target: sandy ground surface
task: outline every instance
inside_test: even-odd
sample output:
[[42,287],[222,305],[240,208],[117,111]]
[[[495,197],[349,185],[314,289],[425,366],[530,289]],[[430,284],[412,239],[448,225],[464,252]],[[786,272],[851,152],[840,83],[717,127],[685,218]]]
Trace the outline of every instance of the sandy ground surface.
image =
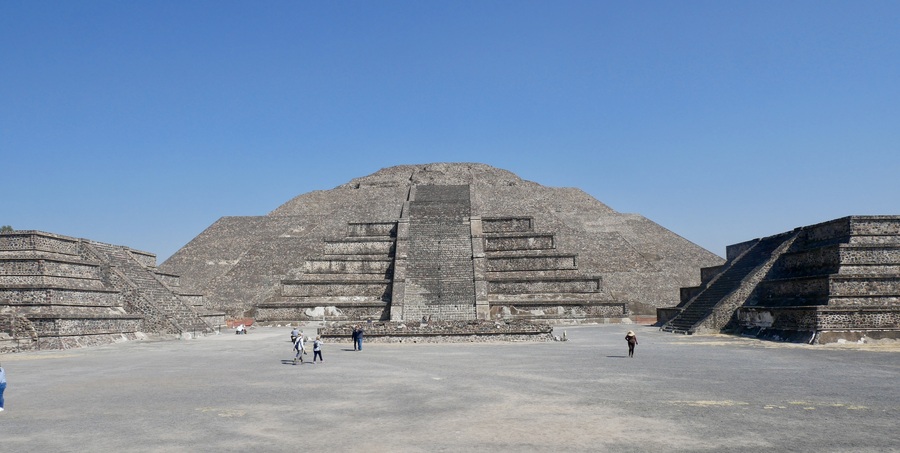
[[[646,326],[613,325],[566,327],[568,342],[467,344],[365,344],[363,352],[353,352],[349,342],[325,345],[323,364],[291,365],[290,328],[261,327],[242,337],[230,334],[180,341],[139,341],[79,350],[34,352],[0,356],[8,375],[5,412],[0,413],[0,452],[206,451],[422,451],[613,451],[617,452],[730,451],[900,452],[900,348],[896,344],[815,346],[778,344],[725,336],[685,336],[663,333]],[[640,341],[634,360],[627,358],[624,333],[635,329]]]

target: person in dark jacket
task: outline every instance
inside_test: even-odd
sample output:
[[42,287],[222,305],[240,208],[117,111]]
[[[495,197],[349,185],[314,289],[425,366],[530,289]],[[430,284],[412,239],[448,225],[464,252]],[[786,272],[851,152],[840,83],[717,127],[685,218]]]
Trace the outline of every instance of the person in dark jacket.
[[313,343],[313,350],[314,354],[313,363],[316,363],[317,357],[322,363],[324,360],[322,354],[322,347],[323,343],[321,337],[317,336]]
[[636,336],[633,331],[628,331],[625,337],[626,341],[628,345],[628,351],[629,357],[633,358],[634,352],[635,347],[638,343]]
[[352,329],[352,338],[353,350],[356,351],[357,349],[357,344],[359,332],[359,327],[355,325],[354,325]]
[[356,349],[360,351],[362,350],[363,337],[364,331],[361,327],[357,326],[356,341]]

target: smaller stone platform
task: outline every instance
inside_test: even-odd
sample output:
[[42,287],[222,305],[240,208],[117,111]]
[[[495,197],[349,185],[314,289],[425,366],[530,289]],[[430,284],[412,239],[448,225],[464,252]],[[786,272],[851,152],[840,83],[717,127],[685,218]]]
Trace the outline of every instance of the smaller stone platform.
[[[548,324],[540,324],[518,321],[508,322],[474,321],[443,321],[407,323],[403,322],[381,322],[359,323],[364,331],[364,343],[461,343],[507,341],[521,341],[544,342],[553,340],[552,327]],[[339,326],[319,329],[318,334],[324,339],[345,339],[349,341],[352,335],[353,324],[347,324]]]

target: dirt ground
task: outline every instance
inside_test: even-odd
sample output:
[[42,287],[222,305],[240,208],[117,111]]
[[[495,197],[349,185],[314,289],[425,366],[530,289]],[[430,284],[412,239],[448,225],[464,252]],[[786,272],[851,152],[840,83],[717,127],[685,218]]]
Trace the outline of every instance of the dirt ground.
[[[8,375],[5,412],[0,413],[0,450],[7,452],[86,451],[427,451],[637,451],[756,451],[875,452],[900,451],[900,345],[895,343],[811,346],[773,343],[721,335],[687,336],[664,333],[645,325],[558,327],[556,335],[566,331],[569,341],[542,343],[438,344],[365,344],[363,351],[353,351],[349,341],[324,346],[325,363],[291,365],[290,327],[259,327],[242,336],[228,334],[181,341],[139,341],[77,350],[18,353],[0,356]],[[628,358],[624,334],[634,329],[640,341],[634,359]]]

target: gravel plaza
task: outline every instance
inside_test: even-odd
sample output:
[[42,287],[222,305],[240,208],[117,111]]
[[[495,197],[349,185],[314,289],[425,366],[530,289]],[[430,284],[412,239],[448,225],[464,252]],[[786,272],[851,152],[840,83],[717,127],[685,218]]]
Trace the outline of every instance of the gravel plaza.
[[[888,344],[810,346],[774,343],[721,335],[687,336],[659,332],[655,327],[636,325],[557,326],[555,334],[565,333],[569,341],[541,343],[365,344],[362,352],[354,352],[349,341],[324,345],[324,363],[291,365],[290,327],[257,327],[248,335],[223,334],[182,341],[144,340],[76,350],[27,352],[0,356],[7,373],[6,411],[0,414],[0,448],[4,452],[198,451],[211,452],[252,451],[413,451],[608,451],[612,452],[723,451],[873,452],[900,451],[900,345]],[[624,334],[634,329],[639,340],[634,359],[628,359]],[[307,326],[304,334],[313,336],[316,328]]]

